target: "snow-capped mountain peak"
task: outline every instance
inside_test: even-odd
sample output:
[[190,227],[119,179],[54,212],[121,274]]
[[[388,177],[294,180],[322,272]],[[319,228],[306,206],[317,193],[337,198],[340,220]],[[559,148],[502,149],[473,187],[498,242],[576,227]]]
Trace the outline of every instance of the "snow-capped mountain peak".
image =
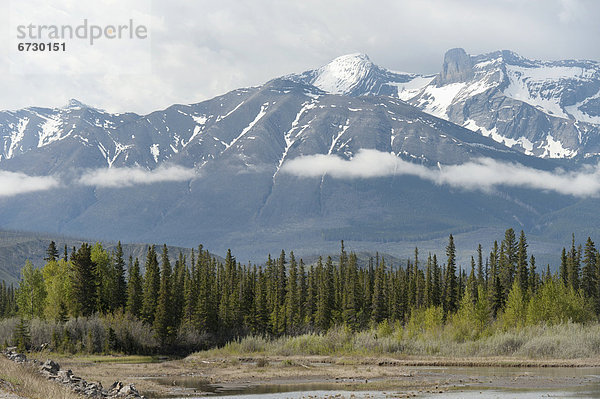
[[367,55],[358,53],[338,57],[331,62],[317,70],[315,78],[311,83],[322,90],[332,94],[344,94],[348,93],[360,83],[369,73],[374,66]]
[[61,107],[61,108],[66,110],[70,109],[72,110],[76,110],[84,108],[88,108],[90,107],[78,100],[77,99],[71,98],[65,106]]
[[354,53],[338,57],[322,67],[299,74],[289,75],[283,78],[311,85],[329,94],[357,96],[372,95],[382,95],[399,98],[406,100],[417,94],[419,90],[433,79],[433,75],[423,75],[393,71],[380,67],[373,63],[366,54]]

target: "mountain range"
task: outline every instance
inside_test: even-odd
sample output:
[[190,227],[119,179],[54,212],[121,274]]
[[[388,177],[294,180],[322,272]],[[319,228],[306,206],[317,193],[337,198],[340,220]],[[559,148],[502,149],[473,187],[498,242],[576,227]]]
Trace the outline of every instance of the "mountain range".
[[[351,249],[377,251],[407,257],[416,244],[425,251],[441,251],[449,233],[455,233],[464,260],[480,241],[486,247],[509,226],[528,232],[531,248],[546,262],[556,262],[559,247],[567,244],[572,231],[580,240],[598,233],[600,207],[594,191],[587,191],[577,175],[582,169],[591,180],[600,150],[600,63],[593,61],[532,61],[507,50],[472,56],[460,48],[446,52],[440,73],[433,75],[397,72],[377,66],[364,54],[345,55],[320,68],[277,78],[259,86],[239,89],[197,104],[175,105],[143,116],[131,113],[112,114],[72,99],[66,107],[53,109],[36,107],[0,112],[0,178],[42,179],[47,185],[6,192],[0,190],[0,228],[124,242],[156,242],[189,247],[202,243],[216,254],[232,248],[240,260],[264,261],[265,254],[291,248],[301,255],[335,251],[343,238]],[[479,173],[483,164],[487,172],[506,167],[522,180],[486,185]],[[392,166],[403,170],[380,172],[387,153],[393,155]],[[545,183],[556,169],[566,178],[554,187]],[[526,180],[538,174],[543,177],[530,185]],[[470,169],[451,169],[461,165],[475,165]],[[569,189],[569,182],[583,186]]]

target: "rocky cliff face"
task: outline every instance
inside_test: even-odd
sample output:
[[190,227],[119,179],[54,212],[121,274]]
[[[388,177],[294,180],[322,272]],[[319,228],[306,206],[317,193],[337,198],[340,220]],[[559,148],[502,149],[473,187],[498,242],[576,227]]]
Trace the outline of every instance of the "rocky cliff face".
[[473,65],[470,56],[461,48],[450,49],[445,55],[442,70],[436,82],[440,86],[460,82],[466,82],[474,77]]

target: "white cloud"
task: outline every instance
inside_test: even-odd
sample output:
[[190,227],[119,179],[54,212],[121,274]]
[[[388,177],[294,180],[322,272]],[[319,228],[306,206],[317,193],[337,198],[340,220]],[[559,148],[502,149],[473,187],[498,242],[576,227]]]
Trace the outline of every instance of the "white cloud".
[[169,166],[162,166],[150,171],[140,168],[115,168],[99,169],[86,172],[76,181],[80,184],[89,186],[106,187],[111,188],[132,186],[142,184],[149,184],[163,182],[185,181],[190,180],[196,176],[194,169],[184,167],[175,165]]
[[0,197],[7,197],[29,192],[42,191],[57,187],[61,184],[56,178],[48,176],[30,176],[23,173],[18,173],[6,171],[0,171]]
[[0,197],[8,197],[38,191],[43,191],[66,185],[74,184],[79,185],[114,188],[119,187],[127,187],[135,185],[192,180],[196,175],[194,168],[187,168],[177,165],[170,166],[161,166],[151,171],[140,168],[106,168],[87,171],[74,180],[68,181],[55,176],[30,176],[20,172],[0,171]]
[[320,155],[302,156],[286,162],[281,171],[300,177],[316,177],[325,174],[341,179],[368,178],[401,175],[415,176],[439,185],[445,185],[470,190],[490,191],[499,186],[517,187],[553,191],[562,194],[583,197],[598,196],[600,192],[600,165],[593,167],[589,166],[577,171],[565,171],[561,170],[549,171],[540,170],[515,163],[500,162],[489,158],[481,158],[458,165],[441,166],[438,170],[402,160],[393,154],[370,149],[362,149],[349,161],[334,155]]

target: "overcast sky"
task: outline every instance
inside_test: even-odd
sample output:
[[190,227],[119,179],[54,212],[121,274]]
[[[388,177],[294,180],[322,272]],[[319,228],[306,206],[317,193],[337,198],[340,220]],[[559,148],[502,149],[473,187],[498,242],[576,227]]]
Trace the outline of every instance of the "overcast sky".
[[[508,48],[527,58],[542,59],[574,58],[600,60],[600,23],[600,0],[417,0],[411,1],[389,0],[254,0],[250,1],[228,0],[153,0],[97,0],[93,1],[55,0],[48,4],[48,0],[1,0],[0,23],[4,31],[0,38],[0,109],[15,109],[27,106],[62,106],[72,97],[109,111],[146,113],[177,103],[195,103],[239,87],[257,85],[277,76],[319,67],[337,56],[353,52],[367,53],[375,64],[391,69],[411,72],[436,73],[440,68],[444,52],[449,48],[462,47],[469,53],[478,54]],[[148,40],[130,41],[106,41],[90,46],[83,42],[67,42],[68,48],[65,53],[31,55],[17,52],[16,26],[20,24],[80,24],[84,18],[99,24],[121,24],[131,19],[150,28]]]

